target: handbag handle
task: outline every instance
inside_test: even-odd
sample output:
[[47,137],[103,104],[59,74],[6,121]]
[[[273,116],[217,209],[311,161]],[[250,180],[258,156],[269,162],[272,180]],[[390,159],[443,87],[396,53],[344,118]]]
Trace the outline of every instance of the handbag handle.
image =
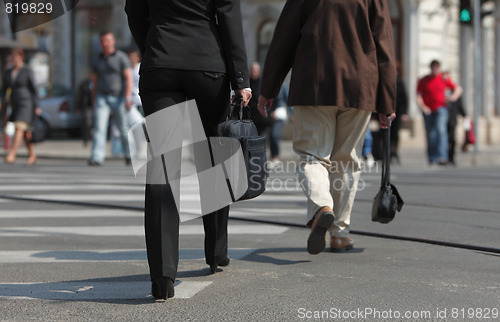
[[236,98],[235,96],[230,106],[230,111],[226,119],[227,120],[231,119],[233,115],[234,109],[236,106],[240,106],[239,115],[240,120],[242,120],[243,112],[241,105],[242,101],[242,97],[238,96]]
[[384,137],[384,144],[383,142],[384,148],[383,160],[382,175],[382,186],[389,186],[390,184],[390,168],[391,156],[390,158],[391,151],[391,147],[390,143],[391,137],[390,133],[391,123],[391,119],[390,114],[387,118],[387,125],[388,125],[387,129],[383,129],[386,131],[386,135]]
[[[242,105],[243,99],[241,96],[237,96],[232,100],[230,111],[226,119],[226,121],[231,119],[233,116],[234,109],[235,107],[239,107],[238,116],[240,121],[243,120],[243,116],[244,108]],[[252,120],[251,113],[249,106],[247,104],[248,114],[247,112],[248,119]]]

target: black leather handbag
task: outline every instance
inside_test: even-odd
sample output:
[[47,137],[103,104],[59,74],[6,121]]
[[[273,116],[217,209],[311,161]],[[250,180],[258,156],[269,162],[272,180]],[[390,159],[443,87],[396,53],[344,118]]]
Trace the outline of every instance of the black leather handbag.
[[[375,197],[372,210],[372,221],[386,224],[393,220],[397,211],[401,211],[404,203],[396,187],[390,183],[390,125],[388,129],[382,129],[380,130],[386,132],[384,136],[384,150],[381,186],[379,191]],[[390,124],[390,115],[388,118],[388,124]]]
[[[235,201],[233,196],[233,202],[255,198],[260,195],[265,191],[268,174],[266,166],[266,137],[258,135],[257,129],[254,123],[249,117],[249,112],[244,119],[244,108],[241,103],[241,98],[235,98],[231,106],[231,110],[227,120],[219,124],[218,129],[218,135],[222,137],[228,137],[233,138],[239,141],[242,149],[246,169],[248,188],[244,194]],[[237,115],[235,119],[229,119],[230,116]],[[237,111],[234,110],[237,106]]]

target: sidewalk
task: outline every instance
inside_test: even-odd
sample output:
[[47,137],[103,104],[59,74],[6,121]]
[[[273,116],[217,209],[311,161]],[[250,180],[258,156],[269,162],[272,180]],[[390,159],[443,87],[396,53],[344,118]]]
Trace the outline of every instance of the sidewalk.
[[[90,156],[91,146],[91,141],[85,147],[81,140],[72,140],[54,139],[36,144],[36,151],[39,159],[65,159],[88,160]],[[474,151],[472,146],[467,153],[456,151],[456,166],[465,168],[476,167],[493,167],[500,166],[500,146],[482,146],[477,154]],[[425,148],[412,146],[403,146],[400,149],[401,164],[394,167],[409,168],[425,168],[427,165]],[[292,146],[292,141],[284,139],[281,143],[281,161],[297,160],[298,158],[294,152]],[[107,160],[124,160],[121,156],[115,157],[110,154],[110,144],[108,141],[107,152]],[[27,156],[24,146],[21,146],[18,156],[23,157]],[[4,157],[3,140],[0,144],[0,156]],[[189,154],[183,157],[189,160]]]

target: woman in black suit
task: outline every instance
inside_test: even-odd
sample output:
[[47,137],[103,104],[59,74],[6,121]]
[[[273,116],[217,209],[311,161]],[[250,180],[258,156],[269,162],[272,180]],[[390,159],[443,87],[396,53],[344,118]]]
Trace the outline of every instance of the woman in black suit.
[[26,165],[31,165],[35,163],[37,158],[35,153],[34,144],[31,140],[31,127],[37,111],[38,102],[37,93],[33,72],[30,67],[24,64],[24,51],[21,49],[13,49],[11,52],[12,68],[7,69],[4,75],[0,95],[1,101],[6,109],[7,107],[6,101],[11,104],[11,112],[9,120],[15,124],[15,132],[12,146],[5,159],[6,163],[13,164],[16,159],[17,152],[24,138],[26,144],[28,148],[29,154]]
[[[237,96],[241,96],[245,106],[251,98],[246,53],[243,36],[240,4],[240,0],[174,0],[166,1],[144,0],[127,0],[125,9],[132,34],[141,51],[143,59],[141,64],[139,90],[146,117],[164,108],[192,99],[196,101],[206,136],[217,136],[217,125],[223,121],[229,110],[230,100],[230,84]],[[173,282],[176,276],[178,263],[179,216],[169,183],[162,185],[146,184],[145,203],[145,219],[146,241],[153,296],[157,299],[164,299],[174,296]],[[211,273],[215,273],[217,266],[225,266],[229,264],[227,253],[227,230],[229,206],[203,217],[205,236],[205,252],[206,262],[210,267]]]

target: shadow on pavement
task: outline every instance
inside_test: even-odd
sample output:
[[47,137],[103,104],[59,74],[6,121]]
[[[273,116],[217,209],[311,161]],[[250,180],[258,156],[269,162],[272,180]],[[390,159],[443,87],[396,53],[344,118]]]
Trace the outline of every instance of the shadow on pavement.
[[[242,260],[255,262],[260,263],[265,263],[272,264],[280,266],[285,265],[293,265],[297,264],[308,263],[312,260],[292,260],[274,257],[271,254],[281,255],[289,253],[301,253],[307,256],[312,256],[307,253],[306,248],[268,248],[264,249],[258,249],[254,252],[243,258]],[[347,254],[352,253],[352,254],[361,253],[364,251],[364,248],[353,248],[353,249],[343,253]],[[328,245],[324,252],[330,252]]]

